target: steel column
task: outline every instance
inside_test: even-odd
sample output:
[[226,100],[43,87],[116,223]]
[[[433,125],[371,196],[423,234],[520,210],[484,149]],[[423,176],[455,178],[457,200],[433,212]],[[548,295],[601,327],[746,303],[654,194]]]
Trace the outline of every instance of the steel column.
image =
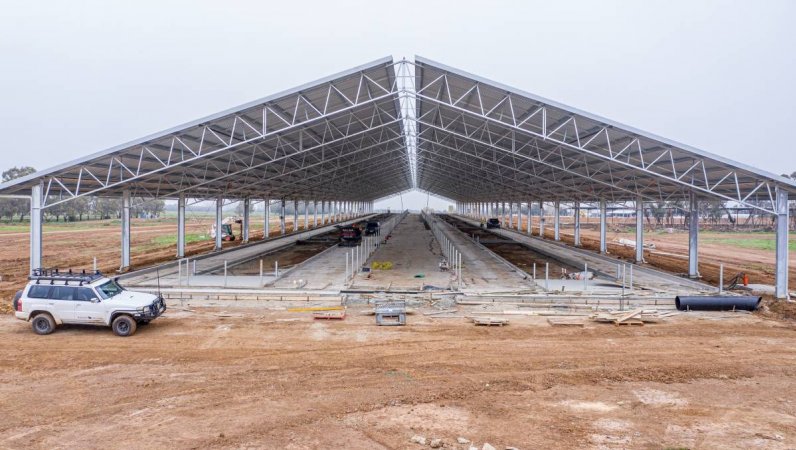
[[293,232],[297,232],[298,230],[298,218],[299,214],[298,209],[298,200],[294,200],[293,203],[293,229],[292,227]]
[[644,229],[643,225],[644,211],[644,205],[642,197],[639,196],[636,201],[636,254],[635,259],[636,263],[643,263],[643,243],[644,239],[643,237]]
[[221,250],[222,246],[222,233],[223,235],[222,226],[223,204],[223,197],[219,195],[216,200],[215,225],[216,234],[215,239],[215,251]]
[[184,258],[185,254],[185,209],[186,207],[185,194],[181,192],[178,198],[177,211],[177,249],[176,258]]
[[580,206],[579,202],[575,202],[574,205],[574,246],[579,247],[581,246],[580,235]]
[[778,187],[776,189],[776,208],[777,214],[776,221],[776,271],[775,278],[776,282],[775,289],[775,294],[778,299],[785,299],[789,297],[788,288],[788,269],[789,221],[788,192]]
[[539,237],[543,239],[544,237],[545,220],[544,215],[544,203],[541,199],[539,203],[540,208],[540,212],[539,231]]
[[43,181],[31,187],[30,220],[30,252],[29,259],[31,275],[35,269],[42,268],[42,214],[43,192]]
[[308,203],[310,203],[306,200],[303,201],[304,207],[304,228],[305,230],[309,229],[309,214]]
[[606,202],[604,199],[600,199],[599,204],[599,223],[600,249],[600,253],[607,253],[607,213]]
[[284,236],[286,233],[286,222],[285,224],[286,217],[285,219],[286,211],[286,201],[283,197],[280,202],[280,234]]
[[698,269],[698,241],[699,221],[698,200],[695,193],[691,191],[690,195],[689,216],[689,269],[688,273],[690,278],[698,278],[700,277]]
[[268,239],[270,235],[270,208],[271,210],[270,198],[265,198],[264,201],[264,239]]
[[130,218],[130,211],[131,201],[129,188],[123,191],[122,201],[121,222],[121,262],[120,271],[127,270],[130,266]]
[[531,236],[532,234],[532,202],[530,199],[527,203],[527,219],[526,230],[528,235]]
[[314,199],[313,204],[313,227],[316,228],[318,227],[318,201]]
[[554,204],[554,241],[560,241],[560,201],[556,200]]
[[243,207],[242,230],[242,243],[248,243],[250,238],[250,212],[251,202],[249,197],[245,197],[243,201]]

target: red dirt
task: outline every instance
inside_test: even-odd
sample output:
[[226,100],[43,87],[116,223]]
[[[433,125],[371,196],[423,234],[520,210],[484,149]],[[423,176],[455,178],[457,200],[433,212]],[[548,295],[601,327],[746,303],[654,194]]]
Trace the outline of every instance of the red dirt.
[[[748,315],[722,320],[699,320],[697,313],[662,324],[630,328],[591,324],[584,329],[550,327],[539,318],[517,318],[504,328],[479,328],[460,320],[433,319],[420,315],[411,316],[409,326],[398,328],[375,327],[373,319],[350,311],[345,322],[313,322],[308,314],[227,308],[228,318],[218,317],[213,309],[195,307],[192,313],[174,308],[130,338],[117,338],[106,328],[69,327],[44,337],[33,334],[26,323],[0,315],[0,358],[0,448],[102,447],[239,448],[345,448],[349,449],[424,448],[409,441],[413,435],[443,439],[447,448],[464,448],[455,441],[461,435],[479,447],[486,441],[500,449],[510,445],[520,448],[793,448],[796,444],[796,401],[790,393],[796,382],[796,328]],[[299,318],[299,322],[276,322],[285,318]]]
[[[738,272],[748,273],[751,283],[756,283],[773,285],[775,272],[774,251],[740,248],[714,243],[699,242],[699,271],[703,281],[716,285],[719,281],[720,265],[724,264],[725,283]],[[671,233],[652,233],[648,228],[645,232],[645,243],[655,243],[655,250],[644,250],[644,260],[652,266],[677,274],[688,274],[688,233],[678,229]],[[609,253],[631,261],[635,258],[635,249],[617,244],[618,239],[635,240],[635,234],[617,231],[617,226],[610,226],[607,235]],[[594,251],[599,251],[599,226],[595,219],[591,218],[592,223],[584,223],[585,219],[581,219],[581,243],[584,248]],[[562,219],[561,240],[573,246],[574,240],[571,218]],[[789,279],[796,279],[796,255],[792,251],[789,256]],[[554,239],[552,217],[546,217],[545,238]],[[533,234],[538,236],[538,217],[533,218]],[[522,230],[526,230],[527,220],[523,219]]]
[[[46,225],[43,240],[43,264],[47,267],[56,267],[80,269],[91,269],[93,256],[97,258],[99,269],[105,273],[114,273],[119,268],[120,256],[120,231],[118,225],[107,221],[96,221],[93,228],[65,230],[56,226]],[[172,236],[176,243],[176,220],[151,220],[133,219],[131,226],[131,263],[133,269],[174,260],[176,252],[176,244],[168,245],[151,244],[155,237]],[[0,309],[0,313],[10,311],[9,302],[14,292],[24,286],[29,268],[29,233],[0,233]],[[215,243],[209,239],[204,241],[187,243],[185,255],[190,256],[212,251]],[[197,233],[208,234],[212,220],[190,220],[186,225],[186,234]],[[251,241],[261,240],[263,232],[262,224],[252,221]],[[271,237],[279,234],[278,221],[271,220]],[[223,242],[225,248],[240,245],[241,241]],[[292,231],[292,218],[287,218],[287,232]]]

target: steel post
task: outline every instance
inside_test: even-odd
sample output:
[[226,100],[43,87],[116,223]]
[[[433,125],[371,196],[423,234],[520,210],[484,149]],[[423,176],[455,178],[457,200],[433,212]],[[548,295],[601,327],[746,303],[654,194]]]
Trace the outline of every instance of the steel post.
[[185,254],[185,214],[186,202],[184,193],[180,193],[178,198],[177,211],[177,249],[176,258],[184,258]]
[[280,234],[284,236],[286,233],[286,225],[285,221],[286,209],[286,201],[283,197],[280,202]]
[[528,235],[531,236],[532,234],[532,212],[531,214],[532,206],[532,201],[528,201],[527,206],[527,217],[526,230]]
[[698,200],[695,193],[690,193],[689,218],[689,269],[688,273],[690,278],[699,278],[698,263],[698,241],[699,221]]
[[581,246],[580,235],[580,203],[575,201],[574,208],[574,246],[579,247]]
[[636,252],[635,259],[636,263],[643,263],[643,249],[644,239],[643,235],[644,231],[643,225],[644,207],[643,199],[639,196],[636,201]]
[[130,231],[131,233],[130,224],[130,213],[131,199],[129,189],[124,189],[122,199],[121,224],[121,263],[120,270],[127,270],[130,266]]
[[554,241],[560,241],[560,201],[556,199],[554,206]]
[[599,204],[599,219],[600,253],[607,254],[607,211],[606,202],[604,199],[600,199]]
[[777,214],[776,223],[776,255],[775,294],[777,298],[782,299],[788,298],[788,271],[789,217],[788,192],[778,187],[776,189],[776,210]]
[[223,235],[222,226],[223,204],[223,197],[219,195],[216,200],[215,225],[216,234],[215,237],[215,251],[221,250],[222,246],[222,233]]
[[250,214],[251,202],[249,197],[245,197],[243,200],[243,206],[242,229],[242,236],[241,238],[243,243],[248,243],[250,236]]
[[545,226],[544,209],[544,202],[540,200],[539,204],[540,208],[539,232],[539,237],[543,239],[545,231],[544,230]]
[[299,221],[298,216],[299,216],[298,207],[298,200],[294,200],[293,203],[293,219],[292,230],[293,232],[297,232],[299,228],[298,225],[299,225]]
[[264,201],[264,239],[268,239],[270,235],[270,208],[271,210],[270,198],[265,198]]
[[30,252],[29,259],[31,275],[35,269],[42,268],[42,214],[43,192],[43,182],[31,186],[30,219]]

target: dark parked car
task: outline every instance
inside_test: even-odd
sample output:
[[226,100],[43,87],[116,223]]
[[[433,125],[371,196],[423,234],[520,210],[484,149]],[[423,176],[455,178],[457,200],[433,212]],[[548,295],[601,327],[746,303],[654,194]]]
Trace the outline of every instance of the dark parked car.
[[379,222],[375,221],[370,221],[366,223],[365,231],[365,235],[375,235],[378,231],[380,227],[380,226]]
[[361,238],[361,231],[359,228],[352,226],[346,226],[341,228],[340,241],[340,246],[356,246],[360,244]]
[[494,228],[501,228],[501,225],[499,219],[495,218],[489,218],[486,223],[486,227],[487,229]]

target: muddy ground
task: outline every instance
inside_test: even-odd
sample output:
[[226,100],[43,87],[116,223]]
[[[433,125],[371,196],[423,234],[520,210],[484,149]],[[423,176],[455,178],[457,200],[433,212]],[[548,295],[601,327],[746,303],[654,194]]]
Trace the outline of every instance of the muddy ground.
[[661,324],[630,328],[592,324],[583,329],[551,327],[541,317],[516,318],[508,327],[478,328],[460,319],[434,319],[418,314],[410,317],[408,327],[379,327],[353,309],[342,323],[313,321],[308,314],[247,308],[174,308],[130,338],[118,338],[105,328],[69,327],[44,337],[33,334],[27,324],[4,314],[0,320],[0,448],[49,448],[59,446],[90,448],[346,448],[351,449],[424,448],[409,441],[414,435],[443,439],[446,448],[466,448],[456,443],[457,436],[473,441],[480,448],[485,441],[500,449],[510,446],[521,448],[796,448],[796,329],[792,322],[728,313],[690,313]]

